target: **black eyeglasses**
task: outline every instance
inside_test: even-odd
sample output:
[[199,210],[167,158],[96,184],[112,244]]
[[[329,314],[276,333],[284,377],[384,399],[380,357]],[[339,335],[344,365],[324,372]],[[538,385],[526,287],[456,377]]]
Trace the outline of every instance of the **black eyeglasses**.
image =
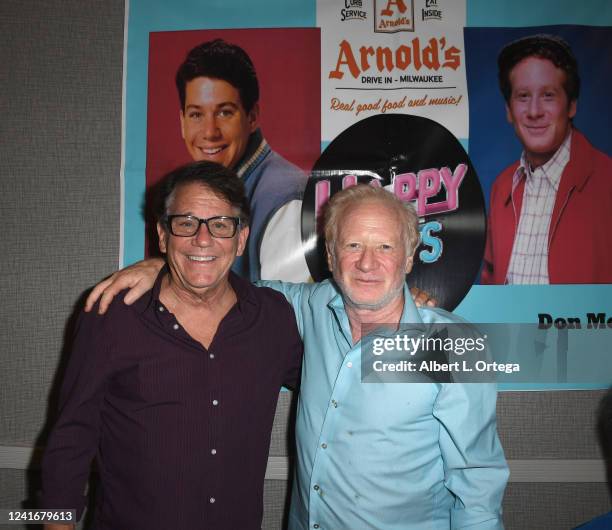
[[190,237],[196,235],[202,223],[205,224],[211,236],[217,238],[232,238],[235,234],[240,223],[240,217],[218,216],[203,219],[190,215],[169,215],[165,217],[166,223],[172,235],[180,237]]

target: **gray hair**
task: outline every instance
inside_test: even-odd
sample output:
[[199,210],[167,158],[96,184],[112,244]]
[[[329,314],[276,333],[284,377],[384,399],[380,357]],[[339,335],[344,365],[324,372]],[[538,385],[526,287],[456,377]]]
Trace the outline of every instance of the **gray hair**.
[[418,217],[413,206],[401,200],[397,196],[381,187],[376,187],[364,184],[359,184],[347,188],[335,194],[330,200],[325,211],[324,224],[324,233],[328,248],[333,250],[338,234],[338,223],[348,208],[365,203],[378,203],[396,212],[400,219],[400,224],[403,231],[406,245],[406,255],[411,257],[420,242],[420,236],[418,228]]

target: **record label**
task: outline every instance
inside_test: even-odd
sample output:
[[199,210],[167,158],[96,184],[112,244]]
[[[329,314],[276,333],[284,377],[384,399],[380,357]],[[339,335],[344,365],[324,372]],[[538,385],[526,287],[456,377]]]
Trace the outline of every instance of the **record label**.
[[320,156],[310,175],[305,192],[302,210],[302,241],[308,249],[306,259],[311,275],[317,282],[331,276],[326,262],[321,215],[329,198],[342,189],[359,183],[385,187],[401,199],[414,205],[418,215],[421,243],[415,252],[413,269],[407,277],[408,284],[427,292],[438,301],[438,306],[452,311],[466,295],[479,272],[484,252],[486,232],[485,204],[480,182],[467,154],[458,140],[443,126],[427,118],[395,114],[382,114],[369,117],[351,126],[334,139]]

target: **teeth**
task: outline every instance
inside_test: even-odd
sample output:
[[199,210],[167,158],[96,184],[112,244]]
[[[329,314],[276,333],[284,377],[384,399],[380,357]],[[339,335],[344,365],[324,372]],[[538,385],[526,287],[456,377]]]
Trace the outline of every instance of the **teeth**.
[[216,148],[211,148],[205,149],[207,148],[202,148],[203,153],[207,155],[214,155],[222,151],[223,147],[220,147]]
[[194,261],[203,262],[207,262],[212,261],[216,259],[214,256],[188,256],[188,259]]

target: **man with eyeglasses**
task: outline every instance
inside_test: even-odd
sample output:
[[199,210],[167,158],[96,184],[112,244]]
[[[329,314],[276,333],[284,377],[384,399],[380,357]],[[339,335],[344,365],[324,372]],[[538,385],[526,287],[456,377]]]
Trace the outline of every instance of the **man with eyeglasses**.
[[[129,307],[117,301],[102,318],[92,313],[82,314],[62,388],[60,415],[47,443],[42,470],[42,507],[75,509],[80,519],[85,502],[83,493],[92,458],[96,457],[100,476],[95,515],[96,529],[142,529],[260,529],[263,511],[263,485],[276,403],[281,386],[296,387],[303,349],[292,308],[282,294],[267,288],[258,288],[229,270],[236,259],[244,251],[249,231],[249,207],[241,180],[232,171],[207,160],[180,168],[164,177],[157,210],[159,245],[167,260],[150,294]],[[46,525],[46,530],[69,529],[71,525]]]

